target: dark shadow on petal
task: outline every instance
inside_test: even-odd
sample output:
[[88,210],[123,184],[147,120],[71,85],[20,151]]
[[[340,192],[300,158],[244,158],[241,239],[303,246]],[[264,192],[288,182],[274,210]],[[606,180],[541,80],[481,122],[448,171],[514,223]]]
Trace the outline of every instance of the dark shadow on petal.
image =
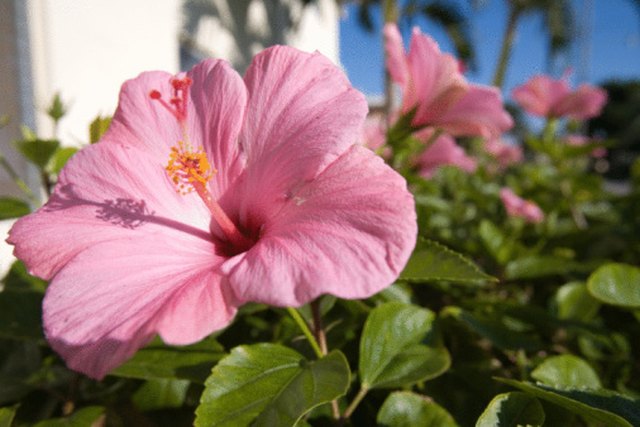
[[79,206],[96,206],[95,217],[100,220],[107,222],[113,225],[133,230],[143,226],[147,223],[152,223],[172,228],[190,234],[208,241],[212,240],[211,234],[205,231],[169,218],[159,216],[148,208],[145,199],[136,200],[129,198],[106,199],[100,202],[84,199],[75,192],[71,183],[57,188],[43,208],[45,212],[59,211]]

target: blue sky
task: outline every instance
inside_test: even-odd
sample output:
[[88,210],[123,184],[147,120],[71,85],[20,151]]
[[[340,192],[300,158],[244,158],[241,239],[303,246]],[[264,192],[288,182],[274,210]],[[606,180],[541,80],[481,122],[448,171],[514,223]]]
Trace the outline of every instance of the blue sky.
[[[570,55],[574,71],[571,78],[574,84],[585,81],[596,84],[609,79],[640,79],[640,15],[629,0],[575,0],[577,21],[590,27]],[[345,15],[340,24],[341,61],[352,83],[367,95],[382,93],[383,81],[382,73],[383,59],[380,33],[369,34],[357,24],[357,8],[351,4],[345,8]],[[467,74],[470,81],[489,84],[492,78],[506,20],[505,0],[484,0],[482,8],[472,11],[468,1],[460,0],[460,4],[471,16],[471,34],[478,61],[478,70]],[[533,14],[521,18],[505,84],[506,95],[511,89],[536,74],[547,72],[546,45],[540,16]],[[432,24],[422,18],[414,22],[438,41],[443,51],[454,52],[445,34]],[[406,43],[411,28],[402,28]],[[379,19],[377,29],[382,28],[379,24],[381,19],[379,9],[375,17]],[[584,6],[591,4],[591,8]]]

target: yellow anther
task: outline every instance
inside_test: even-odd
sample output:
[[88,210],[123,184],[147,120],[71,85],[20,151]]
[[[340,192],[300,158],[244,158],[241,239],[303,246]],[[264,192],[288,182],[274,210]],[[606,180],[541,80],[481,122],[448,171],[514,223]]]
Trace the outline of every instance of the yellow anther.
[[180,140],[176,146],[171,147],[168,164],[165,168],[170,178],[176,186],[179,193],[186,194],[193,191],[195,182],[205,186],[210,179],[217,171],[211,167],[205,153],[202,149],[195,150],[189,145]]

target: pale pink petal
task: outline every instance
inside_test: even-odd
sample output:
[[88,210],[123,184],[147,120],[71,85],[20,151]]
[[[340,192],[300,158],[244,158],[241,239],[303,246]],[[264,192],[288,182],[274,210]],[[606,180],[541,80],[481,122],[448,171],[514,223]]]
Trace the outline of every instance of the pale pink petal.
[[494,157],[499,163],[500,167],[505,168],[512,164],[519,163],[523,160],[523,151],[521,147],[512,143],[505,142],[498,138],[493,138],[485,140],[484,146],[485,150]]
[[506,212],[509,216],[522,218],[531,223],[538,223],[544,220],[544,212],[533,202],[523,199],[518,196],[510,189],[505,187],[500,190],[500,197],[505,207]]
[[[225,61],[211,59],[202,62],[186,74],[193,81],[187,103],[188,107],[186,134],[189,143],[196,147],[204,147],[213,166],[218,172],[211,182],[211,190],[214,195],[218,196],[240,172],[242,167],[242,160],[239,156],[240,149],[237,139],[243,119],[247,95],[243,80]],[[171,79],[176,76],[163,72],[146,72],[135,78],[124,83],[121,90],[118,108],[104,140],[118,142],[124,145],[133,145],[145,150],[147,158],[155,156],[164,166],[168,161],[170,148],[185,138],[182,127],[176,118],[157,100],[151,99],[150,94],[154,89],[161,94],[166,103],[172,96]]]
[[[240,141],[247,154],[247,165],[243,185],[235,191],[243,193],[242,197],[232,196],[242,205],[239,210],[241,222],[261,222],[277,209],[282,198],[289,192],[311,180],[352,145],[357,142],[358,134],[368,109],[364,96],[351,87],[343,72],[319,53],[309,54],[290,48],[278,46],[266,50],[256,56],[248,70],[245,79],[249,94],[249,101]],[[226,205],[231,212],[234,206]]]
[[498,88],[478,85],[470,85],[469,89],[463,97],[438,119],[437,125],[448,133],[455,136],[481,136],[486,138],[497,137],[508,130],[513,126],[513,120],[510,115],[504,108],[501,94]]
[[219,197],[228,189],[241,172],[244,166],[244,159],[238,138],[244,118],[247,94],[243,79],[225,61],[208,59],[198,64],[187,75],[193,79],[190,98],[189,111],[189,137],[192,142],[203,145],[207,153],[208,159],[217,172],[210,182],[210,189],[214,197]]
[[[183,235],[174,239],[156,236],[146,239],[115,240],[97,244],[79,254],[58,273],[49,285],[43,304],[43,318],[45,333],[54,350],[60,354],[71,368],[98,379],[123,362],[158,332],[170,342],[183,344],[196,341],[230,323],[236,309],[227,303],[228,299],[216,273],[216,268],[223,260],[216,255],[213,243]],[[208,297],[212,301],[199,301],[193,297],[198,294]],[[175,309],[182,310],[180,320],[176,314]],[[184,310],[185,304],[191,304],[190,309]]]
[[539,75],[532,78],[524,84],[515,88],[512,93],[513,99],[524,109],[531,114],[543,117],[552,116],[556,116],[555,109],[556,105],[569,94],[570,90],[568,84],[565,79],[557,80],[545,75]]
[[414,126],[436,125],[439,117],[443,114],[463,96],[467,90],[468,86],[464,77],[459,71],[458,61],[451,55],[442,53],[434,40],[423,34],[416,28],[413,33],[408,56],[411,78],[411,83],[403,94],[403,112],[406,112],[417,106],[418,108],[412,122]]
[[384,27],[385,50],[387,57],[386,65],[392,80],[403,87],[408,84],[410,78],[409,73],[405,50],[403,44],[402,37],[396,25],[388,22]]
[[417,232],[413,197],[407,190],[405,181],[384,163],[382,159],[363,147],[354,146],[327,168],[313,182],[309,182],[290,194],[278,215],[271,218],[264,226],[261,239],[250,251],[229,260],[221,267],[228,275],[231,288],[240,302],[252,301],[281,306],[299,306],[322,294],[330,294],[345,298],[365,298],[381,290],[394,281],[404,266],[414,246]]
[[80,252],[100,242],[118,239],[147,239],[150,235],[161,234],[173,236],[187,233],[197,239],[210,240],[209,224],[210,214],[200,199],[194,193],[184,196],[177,193],[166,173],[162,164],[157,163],[143,151],[135,147],[102,142],[83,149],[74,156],[62,172],[54,192],[47,204],[35,213],[19,219],[11,230],[8,242],[15,245],[14,254],[23,260],[32,274],[48,279]]
[[598,116],[606,103],[608,96],[606,91],[598,87],[592,86],[587,84],[583,84],[571,94],[567,96],[556,106],[555,111],[558,116],[567,116],[574,119],[583,120]]
[[455,166],[467,172],[473,172],[477,168],[477,164],[476,160],[466,155],[464,149],[456,144],[455,140],[449,135],[443,134],[438,137],[420,156],[417,161],[418,173],[425,178],[431,178],[437,169],[445,165]]

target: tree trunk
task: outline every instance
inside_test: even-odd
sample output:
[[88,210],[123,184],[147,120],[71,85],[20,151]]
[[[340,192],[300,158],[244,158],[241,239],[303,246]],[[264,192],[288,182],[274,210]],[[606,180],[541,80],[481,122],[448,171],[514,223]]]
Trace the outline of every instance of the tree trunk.
[[496,67],[496,69],[493,80],[493,85],[502,88],[505,79],[506,71],[513,45],[517,23],[521,14],[521,9],[512,5],[509,8],[509,13],[506,27],[503,39],[499,58]]

